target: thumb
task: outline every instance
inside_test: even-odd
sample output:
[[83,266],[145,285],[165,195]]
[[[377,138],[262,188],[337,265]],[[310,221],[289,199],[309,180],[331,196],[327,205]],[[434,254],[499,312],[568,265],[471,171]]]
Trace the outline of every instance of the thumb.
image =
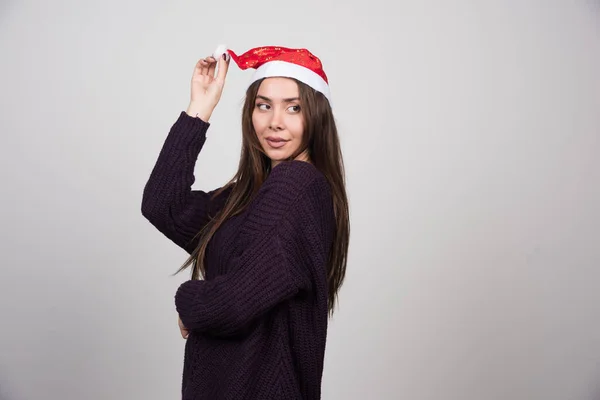
[[217,78],[221,81],[224,82],[228,71],[229,65],[231,58],[228,54],[227,56],[228,60],[226,61],[223,57],[223,56],[219,57],[218,66]]

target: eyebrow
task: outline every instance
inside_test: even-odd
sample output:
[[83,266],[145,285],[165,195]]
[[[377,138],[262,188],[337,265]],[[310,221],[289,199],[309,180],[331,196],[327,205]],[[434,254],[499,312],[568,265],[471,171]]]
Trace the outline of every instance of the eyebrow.
[[[300,100],[300,98],[298,97],[295,97],[291,98],[287,98],[283,99],[283,102],[290,102]],[[273,100],[265,96],[259,95],[255,96],[269,102],[273,102],[271,101]]]

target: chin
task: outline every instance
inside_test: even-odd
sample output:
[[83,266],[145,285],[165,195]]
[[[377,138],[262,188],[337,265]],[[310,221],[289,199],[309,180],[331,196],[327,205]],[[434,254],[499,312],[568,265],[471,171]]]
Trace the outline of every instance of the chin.
[[280,152],[267,151],[266,153],[268,157],[271,161],[276,161],[278,162],[286,160],[287,160],[290,156],[291,155],[286,153],[284,154]]
[[263,146],[263,150],[268,157],[270,159],[274,161],[280,161],[284,160],[288,158],[292,155],[293,151],[292,153],[289,149],[275,149],[271,148],[267,145],[268,146]]

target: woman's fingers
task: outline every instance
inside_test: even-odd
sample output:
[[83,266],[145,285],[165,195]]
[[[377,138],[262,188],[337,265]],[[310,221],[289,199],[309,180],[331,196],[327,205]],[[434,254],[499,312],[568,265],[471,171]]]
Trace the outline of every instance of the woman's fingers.
[[225,59],[221,56],[218,61],[219,66],[218,73],[218,79],[222,82],[224,82],[227,74],[229,64],[229,60],[226,61]]
[[198,60],[198,61],[194,67],[193,76],[196,76],[201,74],[202,66],[202,60]]
[[189,335],[189,331],[183,324],[183,323],[179,317],[178,319],[178,325],[180,329],[180,332],[183,338],[186,339],[187,339]]
[[207,61],[209,66],[208,67],[208,75],[210,78],[214,78],[214,74],[217,63],[215,59],[211,56],[206,58]]
[[[195,74],[200,75],[205,75],[211,78],[215,78],[215,71],[218,64],[220,69],[222,69],[220,65],[224,65],[225,73],[227,68],[227,63],[220,59],[216,61],[212,56],[208,56],[210,57],[203,58],[198,61],[195,68]],[[220,72],[219,71],[219,76],[223,75],[223,80],[225,75]]]
[[206,59],[202,59],[200,60],[201,66],[201,74],[204,75],[208,75],[208,72],[209,64]]
[[204,119],[207,120],[210,116],[210,114],[220,99],[224,84],[228,66],[228,62],[220,57],[218,60],[211,56],[201,59],[197,62],[192,79],[191,86],[191,93],[190,97],[192,102],[207,102],[203,108]]

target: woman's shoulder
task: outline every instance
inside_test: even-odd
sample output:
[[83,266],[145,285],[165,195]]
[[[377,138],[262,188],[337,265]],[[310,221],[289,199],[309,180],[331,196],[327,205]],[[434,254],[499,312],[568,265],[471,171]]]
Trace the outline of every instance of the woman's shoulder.
[[316,168],[312,163],[304,161],[294,160],[281,162],[272,169],[265,183],[266,186],[275,187],[292,191],[301,191],[312,184],[326,183],[327,181],[323,173]]
[[259,190],[256,200],[261,203],[266,204],[275,209],[283,210],[288,209],[299,200],[308,201],[314,200],[319,201],[325,197],[330,197],[330,190],[328,182],[324,174],[320,171],[311,163],[297,160],[281,162],[271,170],[267,178]]
[[[332,194],[324,175],[312,164],[302,161],[284,161],[273,168],[251,202],[247,211],[247,217],[245,221],[245,231],[255,232],[259,230],[270,229],[277,225],[281,229],[285,226],[284,221],[302,221],[306,222],[309,214],[315,214],[332,215]],[[310,220],[321,223],[330,219],[327,217],[315,217]]]

